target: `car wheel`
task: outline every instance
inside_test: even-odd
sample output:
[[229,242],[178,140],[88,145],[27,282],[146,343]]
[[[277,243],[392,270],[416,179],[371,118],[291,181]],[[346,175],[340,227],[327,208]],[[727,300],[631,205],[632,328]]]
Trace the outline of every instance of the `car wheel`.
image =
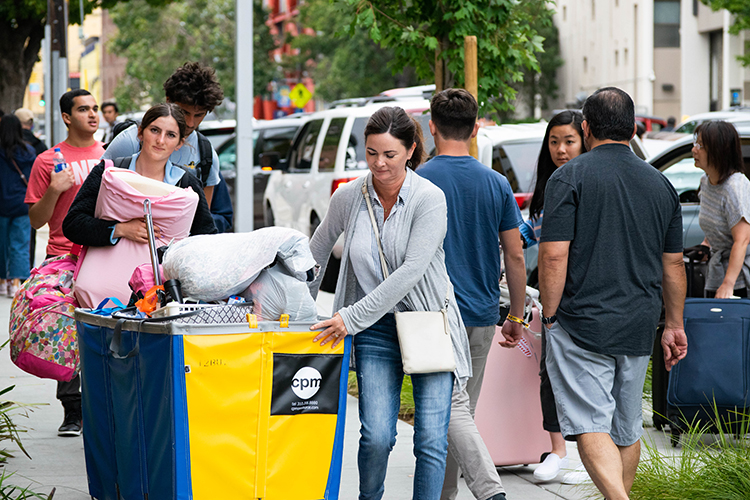
[[265,210],[264,213],[264,223],[265,227],[270,227],[275,225],[274,216],[273,211],[270,205],[271,204],[266,204]]

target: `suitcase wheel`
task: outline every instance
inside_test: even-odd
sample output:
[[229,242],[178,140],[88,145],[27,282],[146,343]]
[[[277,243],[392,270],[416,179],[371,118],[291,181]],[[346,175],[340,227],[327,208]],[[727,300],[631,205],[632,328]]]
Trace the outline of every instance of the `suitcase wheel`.
[[673,428],[671,431],[670,439],[672,447],[675,448],[677,447],[680,441],[680,432],[678,429]]

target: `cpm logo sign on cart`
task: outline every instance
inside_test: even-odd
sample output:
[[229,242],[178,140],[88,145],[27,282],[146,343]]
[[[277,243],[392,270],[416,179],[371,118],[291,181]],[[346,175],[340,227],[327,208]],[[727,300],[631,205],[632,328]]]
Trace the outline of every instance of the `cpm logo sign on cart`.
[[271,411],[271,415],[294,415],[306,413],[329,414],[336,414],[338,410],[338,405],[341,371],[343,360],[343,355],[319,354],[307,354],[303,355],[277,353],[273,354],[273,373]]
[[319,390],[322,378],[320,372],[312,367],[308,366],[302,368],[296,373],[292,379],[291,387],[293,392],[301,399],[307,400],[314,396]]

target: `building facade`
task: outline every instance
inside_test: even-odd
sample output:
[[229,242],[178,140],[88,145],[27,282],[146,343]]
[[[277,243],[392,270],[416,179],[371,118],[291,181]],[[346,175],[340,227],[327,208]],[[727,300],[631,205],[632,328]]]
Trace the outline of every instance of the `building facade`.
[[557,0],[555,21],[560,33],[561,56],[565,62],[558,72],[562,105],[575,106],[598,88],[605,86],[617,86],[628,92],[635,100],[637,114],[665,117],[674,116],[678,121],[691,114],[721,109],[750,102],[750,70],[743,68],[736,58],[743,53],[748,34],[733,36],[728,31],[733,19],[727,11],[714,12],[698,0]]

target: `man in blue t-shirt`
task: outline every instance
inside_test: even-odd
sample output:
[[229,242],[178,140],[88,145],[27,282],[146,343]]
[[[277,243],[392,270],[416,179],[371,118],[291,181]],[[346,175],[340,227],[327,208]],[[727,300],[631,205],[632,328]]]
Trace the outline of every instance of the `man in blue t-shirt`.
[[[500,280],[502,267],[499,244],[502,245],[511,304],[509,319],[523,317],[526,278],[521,236],[518,228],[522,219],[510,185],[505,177],[480,163],[469,154],[470,145],[478,130],[477,118],[478,106],[473,96],[463,89],[447,89],[435,95],[431,102],[430,131],[434,137],[438,155],[416,172],[441,188],[446,197],[448,212],[448,226],[444,244],[446,265],[467,332],[471,348],[473,375],[463,390],[454,389],[448,435],[449,445],[442,499],[453,499],[457,496],[459,467],[474,497],[479,500],[505,500],[505,492],[492,459],[474,423],[473,416],[482,383],[486,361],[499,318]],[[509,320],[504,322],[502,329],[504,347],[515,347],[522,335],[522,324]]]

